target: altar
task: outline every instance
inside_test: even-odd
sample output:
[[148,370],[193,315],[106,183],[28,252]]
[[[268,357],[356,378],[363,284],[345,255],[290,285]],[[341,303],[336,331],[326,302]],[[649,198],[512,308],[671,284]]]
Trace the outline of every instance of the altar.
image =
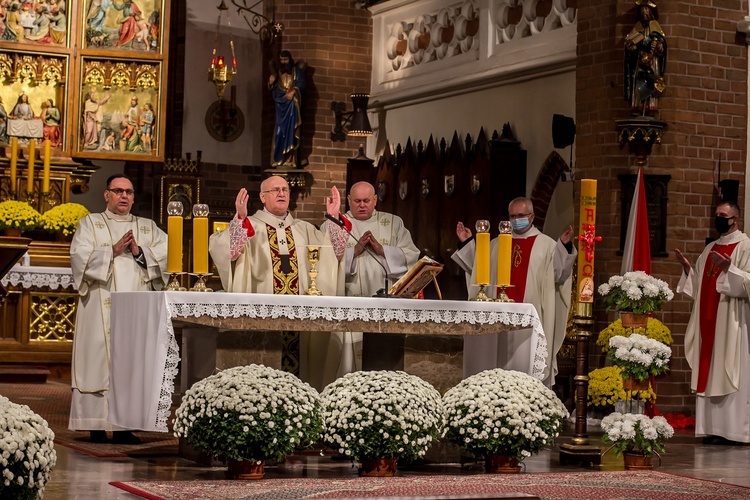
[[541,379],[546,366],[547,342],[534,306],[524,303],[509,303],[344,297],[324,297],[231,293],[159,292],[113,292],[111,305],[109,422],[121,427],[138,430],[167,432],[175,378],[182,358],[183,388],[195,377],[193,364],[198,363],[203,374],[210,374],[214,368],[210,362],[211,353],[201,349],[191,351],[184,335],[182,354],[175,336],[175,325],[194,331],[200,337],[215,338],[220,331],[295,330],[317,332],[344,331],[360,331],[427,336],[455,336],[492,334],[519,331],[527,332],[517,353],[529,374]]

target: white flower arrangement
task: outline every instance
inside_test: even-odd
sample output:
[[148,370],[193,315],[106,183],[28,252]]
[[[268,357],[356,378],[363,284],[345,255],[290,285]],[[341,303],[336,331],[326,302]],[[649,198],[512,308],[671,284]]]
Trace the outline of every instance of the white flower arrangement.
[[669,370],[668,364],[671,356],[671,348],[663,343],[640,334],[632,334],[628,336],[615,336],[609,339],[609,355],[615,365],[621,368],[623,377],[627,378],[631,376],[638,380],[646,380],[652,375],[659,375]]
[[607,283],[601,284],[598,289],[599,294],[603,296],[603,302],[606,306],[607,310],[630,311],[637,314],[646,314],[660,310],[664,303],[673,299],[674,295],[668,284],[664,281],[656,278],[642,271],[626,272],[623,276],[616,275],[611,277]]
[[298,448],[304,448],[318,441],[321,431],[320,398],[316,390],[290,373],[260,365],[252,365],[229,368],[196,383],[186,392],[176,414],[174,429],[175,436],[184,437],[191,446],[210,454],[223,461],[230,459],[240,461],[274,459],[281,460]]
[[462,381],[455,387],[447,391],[443,398],[446,411],[446,436],[452,442],[476,454],[486,455],[507,455],[521,460],[552,444],[561,431],[564,419],[568,416],[568,411],[552,390],[548,388],[539,380],[522,372],[495,369],[481,372]]
[[362,371],[347,374],[327,386],[321,394],[323,410],[323,440],[326,445],[353,460],[400,457],[409,460],[423,456],[431,444],[441,435],[444,419],[443,407],[439,391],[420,378],[401,371]]
[[2,477],[0,477],[0,498],[8,498],[29,500],[43,497],[45,486],[56,463],[57,456],[54,447],[54,434],[50,429],[46,421],[27,406],[13,403],[5,397],[0,396],[0,463],[2,467]]
[[605,433],[602,438],[604,442],[613,443],[616,455],[619,456],[624,452],[640,453],[646,456],[650,456],[657,452],[664,452],[664,446],[663,442],[673,436],[674,430],[664,417],[658,416],[651,418],[646,415],[614,412],[602,419],[601,424],[602,429]]

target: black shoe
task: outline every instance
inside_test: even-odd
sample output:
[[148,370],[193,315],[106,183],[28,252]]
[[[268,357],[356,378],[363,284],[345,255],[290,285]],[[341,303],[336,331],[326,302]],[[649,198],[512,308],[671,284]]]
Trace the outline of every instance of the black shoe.
[[747,446],[748,443],[739,442],[730,440],[725,438],[721,436],[705,436],[702,441],[704,445],[712,445],[735,446]]
[[102,430],[93,430],[95,431],[90,431],[90,442],[93,443],[105,443],[108,441],[106,432]]
[[133,434],[131,431],[113,431],[113,443],[118,444],[128,444],[132,445],[141,444],[141,439]]

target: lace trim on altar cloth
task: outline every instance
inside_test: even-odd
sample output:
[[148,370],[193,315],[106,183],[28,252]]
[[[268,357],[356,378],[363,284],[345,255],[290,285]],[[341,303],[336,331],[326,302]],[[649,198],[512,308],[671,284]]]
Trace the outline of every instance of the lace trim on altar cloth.
[[[352,321],[350,320],[420,323],[428,322],[454,324],[467,323],[471,324],[508,325],[517,328],[532,328],[535,333],[537,341],[532,370],[534,378],[543,379],[547,355],[547,341],[538,317],[529,314],[513,312],[479,311],[471,311],[444,309],[416,309],[394,308],[319,306],[268,304],[184,303],[169,302],[169,318],[210,316],[214,318],[243,317],[265,319],[286,318],[304,320]],[[174,340],[171,322],[169,322],[170,336]]]
[[[166,355],[165,364],[157,408],[156,423],[156,430],[163,432],[168,432],[168,421],[171,414],[172,398],[174,393],[175,379],[178,373],[178,367],[180,360],[180,355],[179,348],[174,333],[174,328],[171,321],[167,321],[168,328],[166,339]],[[169,312],[169,304],[167,304],[168,310]]]
[[67,268],[60,268],[60,271],[40,271],[25,269],[24,270],[12,269],[1,281],[4,287],[10,285],[16,287],[20,285],[23,289],[36,288],[42,288],[47,287],[53,290],[60,288],[70,288],[75,289],[74,281],[71,270]]

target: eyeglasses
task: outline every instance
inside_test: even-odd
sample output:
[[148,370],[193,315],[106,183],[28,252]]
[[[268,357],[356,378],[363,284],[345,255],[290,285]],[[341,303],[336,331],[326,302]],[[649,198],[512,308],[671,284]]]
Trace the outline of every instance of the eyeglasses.
[[261,192],[266,193],[272,193],[277,197],[281,194],[288,194],[290,193],[290,189],[286,187],[278,187],[276,188],[264,191]]
[[112,188],[114,189],[108,189],[106,190],[111,192],[117,196],[121,196],[123,193],[130,197],[134,195],[134,190],[132,189]]
[[509,215],[509,219],[513,220],[521,218],[528,217],[532,215],[532,213],[526,213],[524,214],[511,214]]

